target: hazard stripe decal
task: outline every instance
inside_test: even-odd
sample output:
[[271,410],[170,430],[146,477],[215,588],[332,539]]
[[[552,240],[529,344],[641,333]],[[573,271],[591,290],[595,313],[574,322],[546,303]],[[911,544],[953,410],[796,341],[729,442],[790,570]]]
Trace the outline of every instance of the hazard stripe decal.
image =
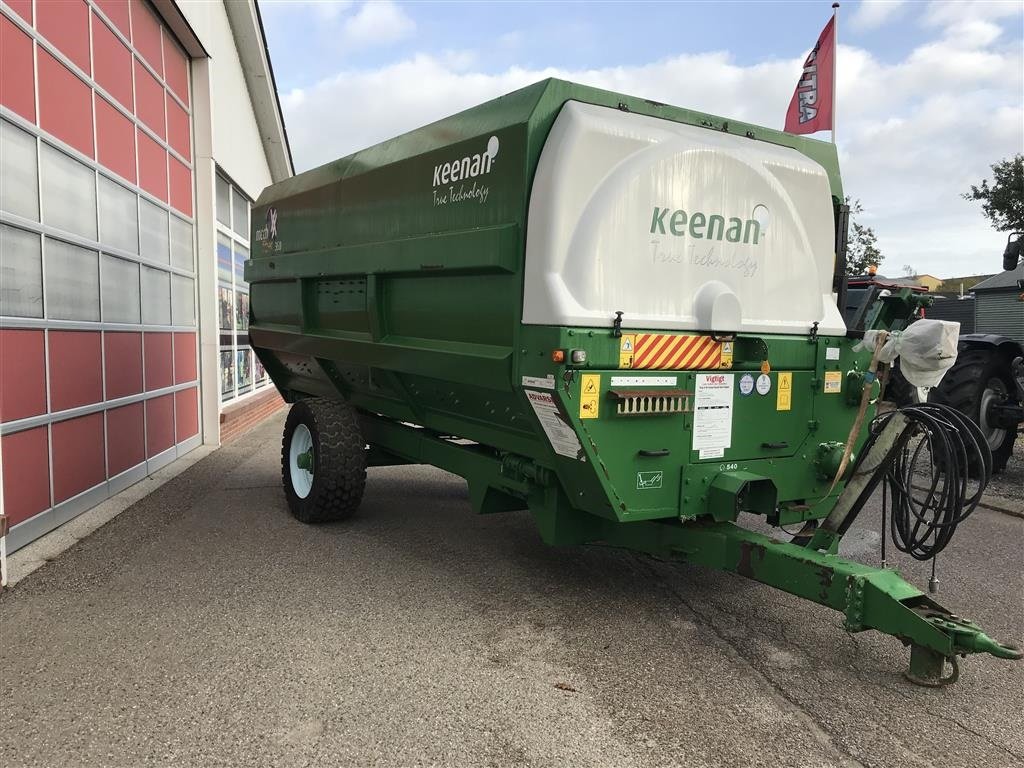
[[635,369],[662,370],[670,369],[677,370],[716,369],[723,366],[722,351],[722,344],[707,336],[696,336],[665,334],[636,334],[631,367]]

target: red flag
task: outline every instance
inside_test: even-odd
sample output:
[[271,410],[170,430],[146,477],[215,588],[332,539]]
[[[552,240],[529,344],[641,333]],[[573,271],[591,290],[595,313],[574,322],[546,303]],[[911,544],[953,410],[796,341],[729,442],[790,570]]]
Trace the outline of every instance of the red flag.
[[801,76],[787,111],[784,131],[795,134],[808,134],[823,130],[833,130],[833,76],[835,60],[835,20],[834,15],[822,31],[815,46],[806,59]]

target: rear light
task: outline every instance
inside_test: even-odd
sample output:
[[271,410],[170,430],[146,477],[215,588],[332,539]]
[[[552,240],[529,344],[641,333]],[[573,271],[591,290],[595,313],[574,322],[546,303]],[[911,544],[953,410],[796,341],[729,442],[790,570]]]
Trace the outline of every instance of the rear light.
[[571,363],[578,365],[586,363],[587,359],[587,354],[586,350],[580,349],[575,349],[571,351]]
[[552,350],[551,356],[552,362],[557,363],[563,363],[565,360],[565,350],[560,349]]

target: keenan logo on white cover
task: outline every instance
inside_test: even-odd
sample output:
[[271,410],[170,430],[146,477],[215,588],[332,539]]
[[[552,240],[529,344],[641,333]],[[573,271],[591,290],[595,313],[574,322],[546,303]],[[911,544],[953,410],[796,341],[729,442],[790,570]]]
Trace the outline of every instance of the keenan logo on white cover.
[[433,172],[433,184],[435,188],[441,185],[485,175],[489,173],[499,150],[499,139],[492,135],[489,139],[485,150],[479,154],[466,156],[460,159],[436,165]]
[[688,236],[694,239],[723,240],[734,243],[740,242],[757,245],[768,225],[768,208],[761,203],[754,207],[750,218],[746,220],[734,217],[726,219],[722,214],[708,214],[698,211],[690,213],[682,209],[654,206],[650,228],[650,234],[668,234],[679,237]]

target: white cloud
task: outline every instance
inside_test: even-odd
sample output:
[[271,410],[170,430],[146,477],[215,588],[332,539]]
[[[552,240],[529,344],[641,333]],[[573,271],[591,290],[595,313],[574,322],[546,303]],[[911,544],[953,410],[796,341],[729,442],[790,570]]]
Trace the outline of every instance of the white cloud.
[[260,5],[262,9],[274,12],[312,12],[320,21],[334,21],[341,17],[354,4],[349,0],[261,0]]
[[924,18],[926,23],[935,26],[947,26],[963,21],[992,20],[1021,14],[1021,4],[1015,0],[935,0],[927,6]]
[[398,6],[390,0],[367,0],[355,14],[345,19],[343,30],[345,42],[353,46],[363,47],[396,42],[412,35],[415,30],[415,22]]
[[[989,174],[989,164],[1024,149],[1024,110],[1020,99],[1024,84],[1024,61],[1019,43],[1002,44],[995,25],[980,19],[950,18],[937,37],[895,63],[883,63],[864,50],[841,45],[838,72],[840,157],[847,194],[861,199],[866,209],[865,222],[875,227],[890,273],[904,264],[941,276],[998,269],[1003,236],[990,230],[976,204],[965,202],[959,193]],[[740,67],[727,52],[682,55],[643,65],[572,71],[512,67],[496,74],[472,71],[464,57],[417,55],[378,69],[348,69],[307,89],[284,94],[282,100],[297,167],[310,168],[547,77],[554,76],[768,126],[780,127],[804,56]],[[358,109],[338,110],[337,104],[358,105]]]
[[883,25],[901,12],[905,5],[905,0],[862,0],[851,14],[851,24],[855,29],[862,30],[873,29]]

